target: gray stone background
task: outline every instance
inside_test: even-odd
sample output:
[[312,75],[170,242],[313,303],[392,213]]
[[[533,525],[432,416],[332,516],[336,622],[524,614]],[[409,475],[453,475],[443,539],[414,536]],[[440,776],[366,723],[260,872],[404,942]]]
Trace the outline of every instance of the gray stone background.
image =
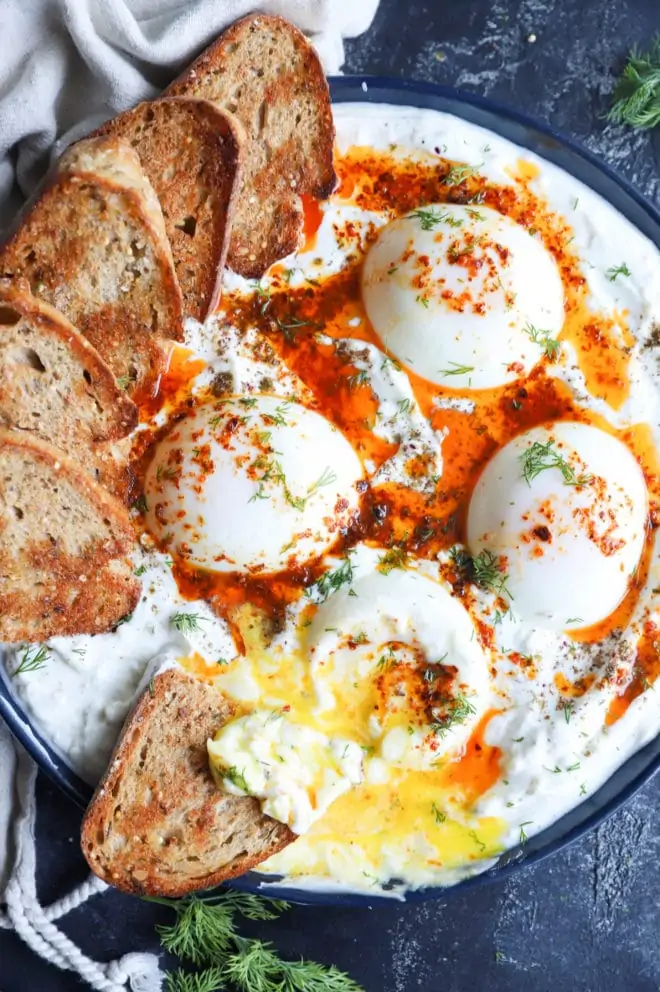
[[[660,780],[654,781],[591,835],[541,864],[503,881],[415,907],[394,905],[369,911],[299,908],[253,932],[274,941],[284,955],[311,957],[346,969],[370,992],[655,992],[660,989],[658,888],[660,884]],[[489,97],[529,113],[584,143],[657,203],[660,199],[660,131],[651,135],[609,125],[603,120],[613,86],[631,44],[647,44],[660,26],[659,0],[451,0],[423,5],[384,0],[369,34],[348,44],[347,72],[405,76],[448,84]],[[104,960],[130,950],[158,948],[153,924],[168,917],[159,909],[113,892],[95,899],[68,919],[64,928],[93,956]],[[79,813],[43,779],[39,784],[40,891],[44,902],[56,898],[86,874],[77,846]],[[71,992],[83,988],[76,980],[39,962],[14,936],[0,932],[0,987],[3,992]]]

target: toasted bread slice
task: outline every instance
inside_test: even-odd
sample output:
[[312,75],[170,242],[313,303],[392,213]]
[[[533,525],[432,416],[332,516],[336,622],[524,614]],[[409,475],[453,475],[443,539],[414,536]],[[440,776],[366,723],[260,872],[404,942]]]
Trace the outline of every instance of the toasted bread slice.
[[137,423],[138,409],[117,383],[110,369],[97,352],[72,324],[52,307],[32,296],[25,280],[0,280],[0,367],[3,371],[0,381],[0,423],[18,429],[33,432],[68,453],[75,453],[93,442],[116,440],[127,435]]
[[285,825],[263,814],[256,799],[223,794],[215,785],[208,766],[207,740],[233,714],[233,706],[217,690],[176,668],[156,675],[128,718],[104,779],[100,782],[82,823],[81,848],[92,870],[102,879],[129,893],[174,897],[212,886],[247,871],[291,842],[295,837]]
[[132,390],[148,382],[159,370],[164,360],[157,338],[182,338],[182,301],[160,206],[132,148],[117,137],[104,137],[80,141],[65,152],[52,177],[0,251],[0,275],[27,278],[33,293],[59,310],[87,337],[123,385]]
[[247,277],[260,277],[271,264],[297,248],[303,221],[300,193],[323,199],[331,193],[337,183],[333,163],[334,128],[328,86],[318,55],[302,33],[281,17],[252,13],[230,27],[165,91],[167,96],[193,96],[214,101],[242,122],[247,136],[243,173],[232,230],[228,262],[231,269]]
[[52,636],[107,631],[135,607],[141,590],[126,556],[135,539],[126,509],[103,489],[72,460],[52,446],[21,431],[0,429],[0,641],[44,640]]
[[238,188],[245,135],[240,123],[214,104],[205,100],[172,98],[146,102],[108,122],[96,134],[114,134],[130,144],[139,155],[143,168],[160,202],[187,315],[201,321],[217,307]]

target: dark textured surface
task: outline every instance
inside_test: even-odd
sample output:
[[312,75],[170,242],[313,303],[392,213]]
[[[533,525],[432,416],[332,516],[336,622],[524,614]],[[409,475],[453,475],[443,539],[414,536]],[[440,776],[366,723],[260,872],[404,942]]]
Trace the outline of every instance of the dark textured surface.
[[[279,922],[263,925],[259,935],[274,940],[284,955],[313,957],[349,971],[370,992],[656,992],[660,987],[660,954],[657,941],[660,840],[660,778],[600,828],[567,851],[506,881],[418,907],[391,906],[377,911],[294,909]],[[660,27],[658,0],[509,0],[505,2],[451,0],[425,5],[384,0],[369,35],[348,44],[347,71],[408,76],[459,86],[522,109],[585,143],[658,203],[660,199],[660,134],[637,134],[607,125],[603,118],[613,84],[630,45],[647,41]],[[65,920],[64,929],[93,957],[104,961],[133,949],[158,949],[152,926],[168,913],[114,892],[96,898]],[[46,904],[86,877],[85,866],[77,850],[79,813],[42,779],[39,784],[40,896]],[[0,932],[0,989],[4,992],[73,992],[84,987],[70,976],[43,965],[13,936]]]

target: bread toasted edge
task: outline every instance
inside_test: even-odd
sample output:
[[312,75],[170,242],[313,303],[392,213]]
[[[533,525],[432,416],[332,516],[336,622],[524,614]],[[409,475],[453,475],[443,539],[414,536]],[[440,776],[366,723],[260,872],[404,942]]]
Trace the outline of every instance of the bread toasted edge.
[[[90,137],[121,134],[122,126],[144,113],[147,109],[169,104],[182,104],[190,108],[195,114],[206,117],[211,127],[216,129],[218,133],[230,139],[232,152],[224,164],[230,179],[230,191],[226,206],[224,230],[215,251],[215,268],[213,288],[208,299],[197,314],[188,314],[202,321],[216,310],[221,297],[222,280],[230,244],[232,223],[235,212],[238,193],[241,182],[246,139],[245,130],[239,120],[212,101],[191,96],[165,96],[151,101],[145,101],[115,118],[111,119],[94,131]],[[157,196],[160,196],[158,184],[147,162],[142,161],[142,165],[149,178]],[[141,158],[140,145],[137,140],[133,146]],[[170,245],[174,255],[176,250],[170,238]]]
[[66,149],[56,164],[52,180],[53,186],[58,180],[65,181],[67,177],[95,184],[123,195],[130,204],[135,218],[142,223],[151,236],[154,251],[161,265],[170,312],[169,333],[156,335],[178,341],[183,340],[183,301],[160,203],[137,154],[129,143],[114,135],[82,138]]
[[[223,60],[226,49],[240,40],[243,33],[260,24],[289,33],[297,45],[303,47],[309,59],[306,88],[316,90],[318,110],[326,140],[316,154],[321,179],[315,184],[304,185],[296,193],[307,193],[319,200],[327,199],[337,186],[338,179],[334,166],[334,148],[335,128],[328,82],[320,58],[314,47],[302,31],[285,18],[278,15],[255,12],[246,15],[227,27],[164,91],[164,97],[203,96],[199,91],[200,81],[206,74],[213,74],[216,65]],[[303,224],[302,208],[298,207],[287,217],[280,219],[277,244],[261,251],[254,260],[230,243],[228,265],[238,274],[246,278],[260,278],[270,266],[296,249]]]
[[115,441],[127,436],[138,423],[138,408],[119,385],[110,368],[90,342],[85,337],[65,316],[49,304],[31,294],[28,281],[23,278],[13,279],[0,279],[0,306],[13,310],[27,320],[36,319],[46,324],[50,333],[57,337],[74,354],[81,364],[92,366],[94,379],[113,407],[115,412],[113,424],[108,431],[93,435],[93,441]]
[[[272,827],[267,847],[256,854],[237,858],[214,871],[210,871],[201,884],[198,879],[192,884],[183,880],[156,878],[143,871],[139,879],[133,873],[102,859],[98,854],[98,837],[111,817],[114,798],[113,792],[118,792],[120,777],[131,772],[131,762],[137,757],[146,730],[162,706],[165,695],[179,687],[185,693],[193,689],[208,695],[224,706],[224,721],[234,713],[233,703],[221,696],[217,689],[196,679],[176,666],[155,674],[127,717],[105,773],[95,790],[81,824],[81,849],[92,871],[104,881],[129,894],[179,898],[194,892],[213,887],[250,870],[291,843],[297,837],[286,825],[261,813],[257,801],[249,797],[229,797],[218,790],[218,794],[235,803],[244,804],[254,812],[255,821]],[[205,790],[211,782],[216,789],[209,766],[205,765],[199,774],[204,776]],[[203,733],[198,740],[190,743],[206,750],[207,734]]]

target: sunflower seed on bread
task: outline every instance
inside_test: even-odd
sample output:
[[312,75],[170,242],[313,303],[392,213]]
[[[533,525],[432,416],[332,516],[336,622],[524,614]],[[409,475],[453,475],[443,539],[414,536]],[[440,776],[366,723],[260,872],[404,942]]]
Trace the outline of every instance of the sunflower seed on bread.
[[301,193],[320,199],[329,196],[337,183],[333,165],[334,128],[328,86],[318,55],[303,33],[281,17],[253,13],[233,24],[165,91],[165,96],[187,96],[211,100],[240,120],[247,137],[242,177],[231,234],[228,266],[245,277],[259,277],[274,262],[296,249],[303,224]]
[[0,276],[26,277],[34,294],[56,308],[82,332],[129,391],[146,384],[157,374],[166,358],[158,339],[182,337],[182,301],[160,205],[141,167],[138,156],[128,144],[111,136],[83,140],[68,149],[0,252]]
[[295,838],[287,826],[263,814],[256,799],[225,794],[216,787],[208,766],[207,741],[233,713],[233,706],[214,687],[197,680],[176,667],[155,676],[128,718],[106,773],[96,791],[82,823],[81,848],[91,868],[100,878],[124,891],[135,894],[176,897],[217,884],[241,874],[283,848]]
[[108,122],[95,133],[102,135],[112,134],[129,143],[139,155],[144,170],[160,202],[187,315],[201,321],[217,306],[238,188],[245,135],[242,125],[219,107],[207,100],[171,98],[145,102]]
[[134,609],[141,589],[127,556],[134,543],[134,532],[125,508],[94,481],[80,466],[53,446],[22,431],[0,429],[0,637],[0,641],[42,641],[54,635],[92,634],[112,629],[119,620]]

